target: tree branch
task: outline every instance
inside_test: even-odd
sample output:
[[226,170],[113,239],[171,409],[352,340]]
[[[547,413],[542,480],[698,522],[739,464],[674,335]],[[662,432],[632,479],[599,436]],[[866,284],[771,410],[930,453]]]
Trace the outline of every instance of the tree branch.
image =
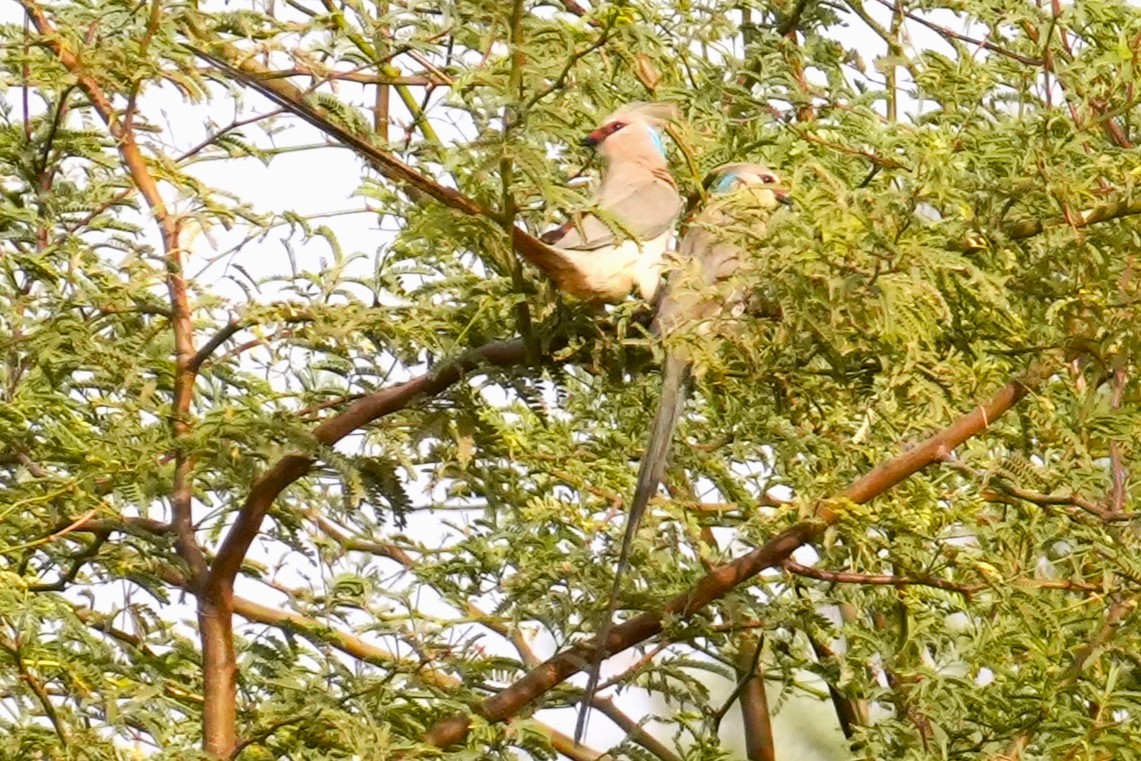
[[876,0],[894,13],[899,13],[911,20],[924,26],[942,36],[947,37],[969,44],[974,45],[1032,67],[1040,67],[1046,63],[1046,59],[1026,56],[999,46],[986,40],[976,39],[930,21],[911,11],[905,9],[897,3],[886,0]]
[[[175,338],[176,367],[171,416],[172,431],[177,444],[189,435],[189,418],[195,372],[189,365],[194,354],[193,335],[188,296],[182,270],[182,255],[180,247],[180,224],[166,207],[155,179],[129,125],[120,118],[110,98],[96,79],[87,72],[74,52],[66,46],[40,7],[31,0],[21,0],[22,6],[48,47],[71,74],[115,139],[121,159],[159,226],[167,267],[167,283],[171,306],[170,319]],[[197,576],[205,573],[205,560],[193,536],[190,513],[192,495],[190,478],[192,459],[179,445],[177,449],[174,482],[171,499],[179,552]]]
[[683,761],[680,757],[647,731],[644,727],[618,708],[611,698],[601,698],[596,694],[592,700],[591,706],[599,711],[625,732],[627,736],[639,745],[663,761]]
[[[982,496],[987,499],[1011,504],[1013,500],[1025,501],[1043,507],[1059,507],[1070,508],[1067,512],[1074,516],[1079,510],[1089,514],[1106,523],[1126,522],[1134,520],[1136,516],[1132,513],[1114,511],[1076,494],[1049,494],[1023,488],[1009,482],[1000,475],[984,473],[954,460],[948,460],[944,466],[960,472],[978,481],[983,485]],[[1001,499],[1007,497],[1013,499]]]
[[[249,621],[290,631],[324,645],[328,645],[353,658],[385,668],[406,671],[439,690],[452,693],[463,685],[459,679],[418,662],[401,660],[386,650],[349,633],[341,631],[319,621],[294,612],[279,610],[236,595],[233,598],[233,612]],[[569,757],[599,761],[609,756],[580,745],[575,747],[573,740],[541,722],[535,722],[547,734],[555,750]],[[181,588],[189,588],[189,581],[170,570],[163,575],[165,581]],[[657,742],[638,726],[637,731],[641,733],[637,741],[645,747],[650,748],[644,738]],[[667,750],[661,757],[667,761],[681,761]],[[610,716],[607,707],[600,699],[598,707]]]
[[411,569],[414,565],[413,559],[406,550],[394,544],[362,539],[350,535],[340,527],[315,511],[310,511],[309,516],[325,534],[335,541],[343,550],[364,552],[377,556],[388,558],[396,562],[406,569]]
[[[331,446],[353,431],[379,418],[402,409],[419,397],[438,394],[481,366],[508,367],[524,361],[525,353],[521,340],[491,343],[473,350],[431,372],[397,385],[365,396],[352,404],[344,411],[327,419],[314,428],[311,435],[318,445]],[[315,461],[315,455],[296,452],[285,456],[255,482],[219,549],[209,576],[208,585],[213,588],[231,587],[250,545],[259,532],[262,521],[273,502],[284,489],[307,473]]]
[[[574,646],[552,657],[517,682],[476,707],[474,711],[490,722],[502,721],[514,715],[558,684],[593,662],[599,649],[612,656],[661,633],[667,619],[688,619],[709,604],[768,568],[783,562],[797,548],[816,539],[839,518],[843,502],[864,503],[893,487],[920,470],[943,459],[956,447],[985,430],[1040,382],[1044,374],[1043,368],[1035,367],[1024,376],[1009,383],[988,401],[929,439],[872,470],[835,498],[818,503],[815,519],[800,522],[783,531],[764,545],[728,564],[714,569],[688,590],[674,597],[659,609],[648,611],[612,628],[605,642],[591,642]],[[464,740],[470,728],[470,716],[458,713],[440,720],[427,731],[425,741],[438,747],[447,747]]]
[[201,367],[218,348],[242,329],[243,325],[238,321],[231,321],[221,329],[204,344],[197,351],[189,362],[189,366],[194,372],[198,371]]
[[[867,725],[867,707],[865,703],[847,698],[833,683],[831,679],[827,683],[829,693],[841,730],[846,738],[850,740],[854,736],[856,728]],[[831,648],[812,633],[806,632],[811,646],[818,661],[834,661],[839,668],[839,659]]]
[[[456,211],[470,216],[487,218],[503,225],[506,218],[503,214],[487,208],[455,190],[448,188],[421,174],[412,167],[323,116],[322,112],[300,100],[300,91],[287,82],[264,78],[267,72],[249,61],[243,61],[239,68],[206,51],[187,46],[190,51],[233,79],[255,90],[283,108],[354,151],[384,176],[402,186],[413,195],[425,195]],[[537,238],[518,227],[511,227],[511,242],[514,249],[561,287],[577,276],[577,271],[561,257]]]
[[770,711],[765,688],[761,657],[764,639],[759,637],[744,636],[740,638],[742,645],[750,645],[742,648],[738,658],[737,671],[740,682],[740,707],[744,728],[746,751],[746,758],[750,761],[776,761],[775,746]]
[[[664,761],[682,761],[679,757],[620,709],[608,698],[603,698],[595,694],[591,704],[609,718],[635,742]],[[386,543],[368,541],[349,536],[341,527],[313,512],[311,517],[323,532],[347,550],[359,550],[390,558],[410,570],[415,565],[412,557],[400,547]],[[468,612],[476,621],[512,643],[525,665],[532,668],[541,662],[518,630],[502,624],[469,601]],[[574,739],[551,731],[552,746],[559,752],[573,758],[577,757],[566,748],[573,748],[578,753],[595,753],[584,757],[596,761],[604,756],[574,744]],[[347,640],[348,635],[328,631],[341,642],[351,645],[356,652],[364,652],[365,643]],[[247,612],[265,615],[268,609],[255,611],[253,604],[243,600],[239,603]],[[460,685],[457,679],[447,689],[453,690]],[[341,649],[335,641],[334,647]],[[236,610],[240,610],[236,601]],[[296,628],[297,622],[291,622]]]
[[10,641],[6,637],[0,636],[0,647],[8,651],[12,657],[21,681],[25,683],[38,701],[44,713],[48,718],[63,747],[67,749],[70,743],[68,731],[43,684],[37,676],[28,669],[23,653],[22,643],[18,638]]
[[917,577],[886,575],[875,575],[849,572],[831,571],[811,566],[806,566],[789,559],[780,564],[788,572],[796,575],[834,583],[846,583],[867,585],[896,586],[921,585],[955,592],[969,599],[975,593],[983,589],[980,585],[968,586],[933,577]]

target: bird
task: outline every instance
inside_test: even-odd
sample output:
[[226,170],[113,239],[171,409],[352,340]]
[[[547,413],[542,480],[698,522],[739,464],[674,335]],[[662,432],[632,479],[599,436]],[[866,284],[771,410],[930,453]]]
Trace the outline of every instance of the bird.
[[567,293],[591,301],[612,303],[624,300],[635,288],[642,298],[650,301],[658,291],[666,255],[675,240],[675,226],[685,205],[669,167],[661,129],[678,115],[677,105],[666,102],[631,102],[605,118],[599,127],[582,139],[582,145],[595,149],[605,161],[600,185],[588,209],[574,214],[567,222],[542,234],[539,238],[570,266],[555,277],[557,285]]
[[[746,226],[752,238],[764,232],[767,215],[780,206],[793,203],[775,172],[757,163],[729,163],[712,170],[704,184],[711,192],[711,199],[688,223],[678,248],[679,266],[669,276],[651,326],[651,333],[663,339],[692,326],[700,340],[710,340],[711,322],[720,313],[744,300],[744,288],[736,288],[725,297],[718,298],[716,287],[736,274],[742,254],[738,239],[726,234],[731,228]],[[621,582],[629,562],[630,551],[642,517],[663,478],[675,429],[684,407],[693,368],[692,352],[681,344],[666,348],[662,371],[662,388],[639,470],[613,580],[605,619],[596,640],[597,648],[576,724],[576,740],[584,734],[587,714],[599,677],[602,660],[608,655],[605,648],[617,606]]]

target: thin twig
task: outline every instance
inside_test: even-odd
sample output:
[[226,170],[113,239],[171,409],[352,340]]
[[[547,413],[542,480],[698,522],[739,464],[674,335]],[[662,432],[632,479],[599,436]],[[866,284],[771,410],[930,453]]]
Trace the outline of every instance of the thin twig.
[[981,585],[968,586],[933,577],[914,577],[887,575],[874,575],[850,572],[830,571],[815,567],[803,565],[791,560],[786,560],[780,565],[790,573],[808,578],[835,583],[844,583],[885,586],[908,586],[912,585],[927,586],[957,593],[968,599],[973,595],[985,587]]

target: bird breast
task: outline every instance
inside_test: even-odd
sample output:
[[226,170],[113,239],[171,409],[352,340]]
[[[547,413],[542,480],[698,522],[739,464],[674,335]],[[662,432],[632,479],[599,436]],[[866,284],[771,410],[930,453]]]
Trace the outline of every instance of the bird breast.
[[672,244],[674,233],[670,231],[658,237],[647,241],[625,240],[616,245],[591,251],[556,249],[573,266],[575,274],[574,282],[561,283],[563,288],[580,297],[609,302],[620,301],[636,288],[643,299],[649,300],[654,296],[665,264],[665,254]]

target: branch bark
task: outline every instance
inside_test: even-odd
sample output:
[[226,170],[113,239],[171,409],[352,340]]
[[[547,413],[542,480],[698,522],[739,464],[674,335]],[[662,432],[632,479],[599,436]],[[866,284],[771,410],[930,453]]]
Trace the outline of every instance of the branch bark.
[[[361,398],[344,411],[327,419],[313,429],[312,436],[316,443],[323,446],[330,446],[355,430],[379,418],[404,408],[419,397],[438,394],[480,366],[508,367],[524,361],[525,353],[522,341],[516,340],[490,344],[471,351],[431,372],[392,387],[381,390]],[[255,482],[219,549],[207,582],[208,587],[231,587],[250,545],[258,534],[262,521],[273,502],[284,489],[307,473],[315,461],[313,454],[295,452],[285,456]]]
[[[943,459],[955,448],[983,431],[1026,396],[1044,377],[1044,368],[1034,368],[1022,377],[1011,381],[989,400],[919,445],[876,467],[835,498],[818,503],[815,518],[797,523],[776,536],[767,543],[732,562],[714,569],[688,590],[676,596],[658,609],[647,611],[613,628],[603,644],[595,641],[574,646],[552,657],[514,684],[476,706],[475,712],[490,722],[502,721],[514,715],[558,684],[592,663],[599,649],[610,655],[617,654],[662,632],[666,619],[688,619],[712,602],[751,579],[762,571],[783,562],[795,549],[820,537],[827,527],[838,520],[844,502],[864,503],[893,487],[920,470]],[[424,741],[441,748],[456,744],[466,737],[470,728],[470,717],[464,713],[442,718],[427,731]]]
[[[489,209],[455,190],[446,187],[420,173],[395,157],[324,117],[320,110],[301,101],[301,91],[284,80],[267,78],[272,73],[247,60],[235,66],[210,52],[187,46],[193,53],[235,80],[255,90],[283,108],[354,151],[384,176],[402,186],[411,194],[427,196],[454,210],[469,216],[486,218],[510,226],[513,249],[543,272],[561,287],[578,276],[577,271],[543,242],[513,224],[512,216]],[[223,46],[228,54],[236,58],[239,51],[231,46]]]
[[[181,222],[165,205],[156,180],[137,141],[132,126],[136,91],[129,95],[125,115],[121,118],[104,86],[86,70],[76,52],[70,49],[38,4],[30,0],[21,0],[22,7],[48,48],[71,73],[114,139],[121,159],[133,183],[143,197],[159,227],[165,259],[165,279],[171,306],[169,318],[174,338],[175,366],[170,422],[175,454],[174,474],[170,498],[176,549],[193,575],[204,663],[203,747],[208,752],[227,757],[235,743],[236,701],[235,664],[228,599],[213,599],[200,585],[208,570],[205,557],[195,537],[192,520],[194,461],[185,444],[191,431],[193,389],[197,373],[190,303],[183,271],[183,253],[181,249]],[[157,24],[158,4],[154,4],[151,15],[152,24]],[[148,27],[148,35],[142,42],[144,49],[151,35]]]
[[771,720],[771,714],[765,689],[761,657],[763,646],[763,638],[745,635],[740,637],[741,647],[738,657],[736,670],[740,685],[739,703],[745,735],[746,757],[749,761],[776,761],[776,751]]

